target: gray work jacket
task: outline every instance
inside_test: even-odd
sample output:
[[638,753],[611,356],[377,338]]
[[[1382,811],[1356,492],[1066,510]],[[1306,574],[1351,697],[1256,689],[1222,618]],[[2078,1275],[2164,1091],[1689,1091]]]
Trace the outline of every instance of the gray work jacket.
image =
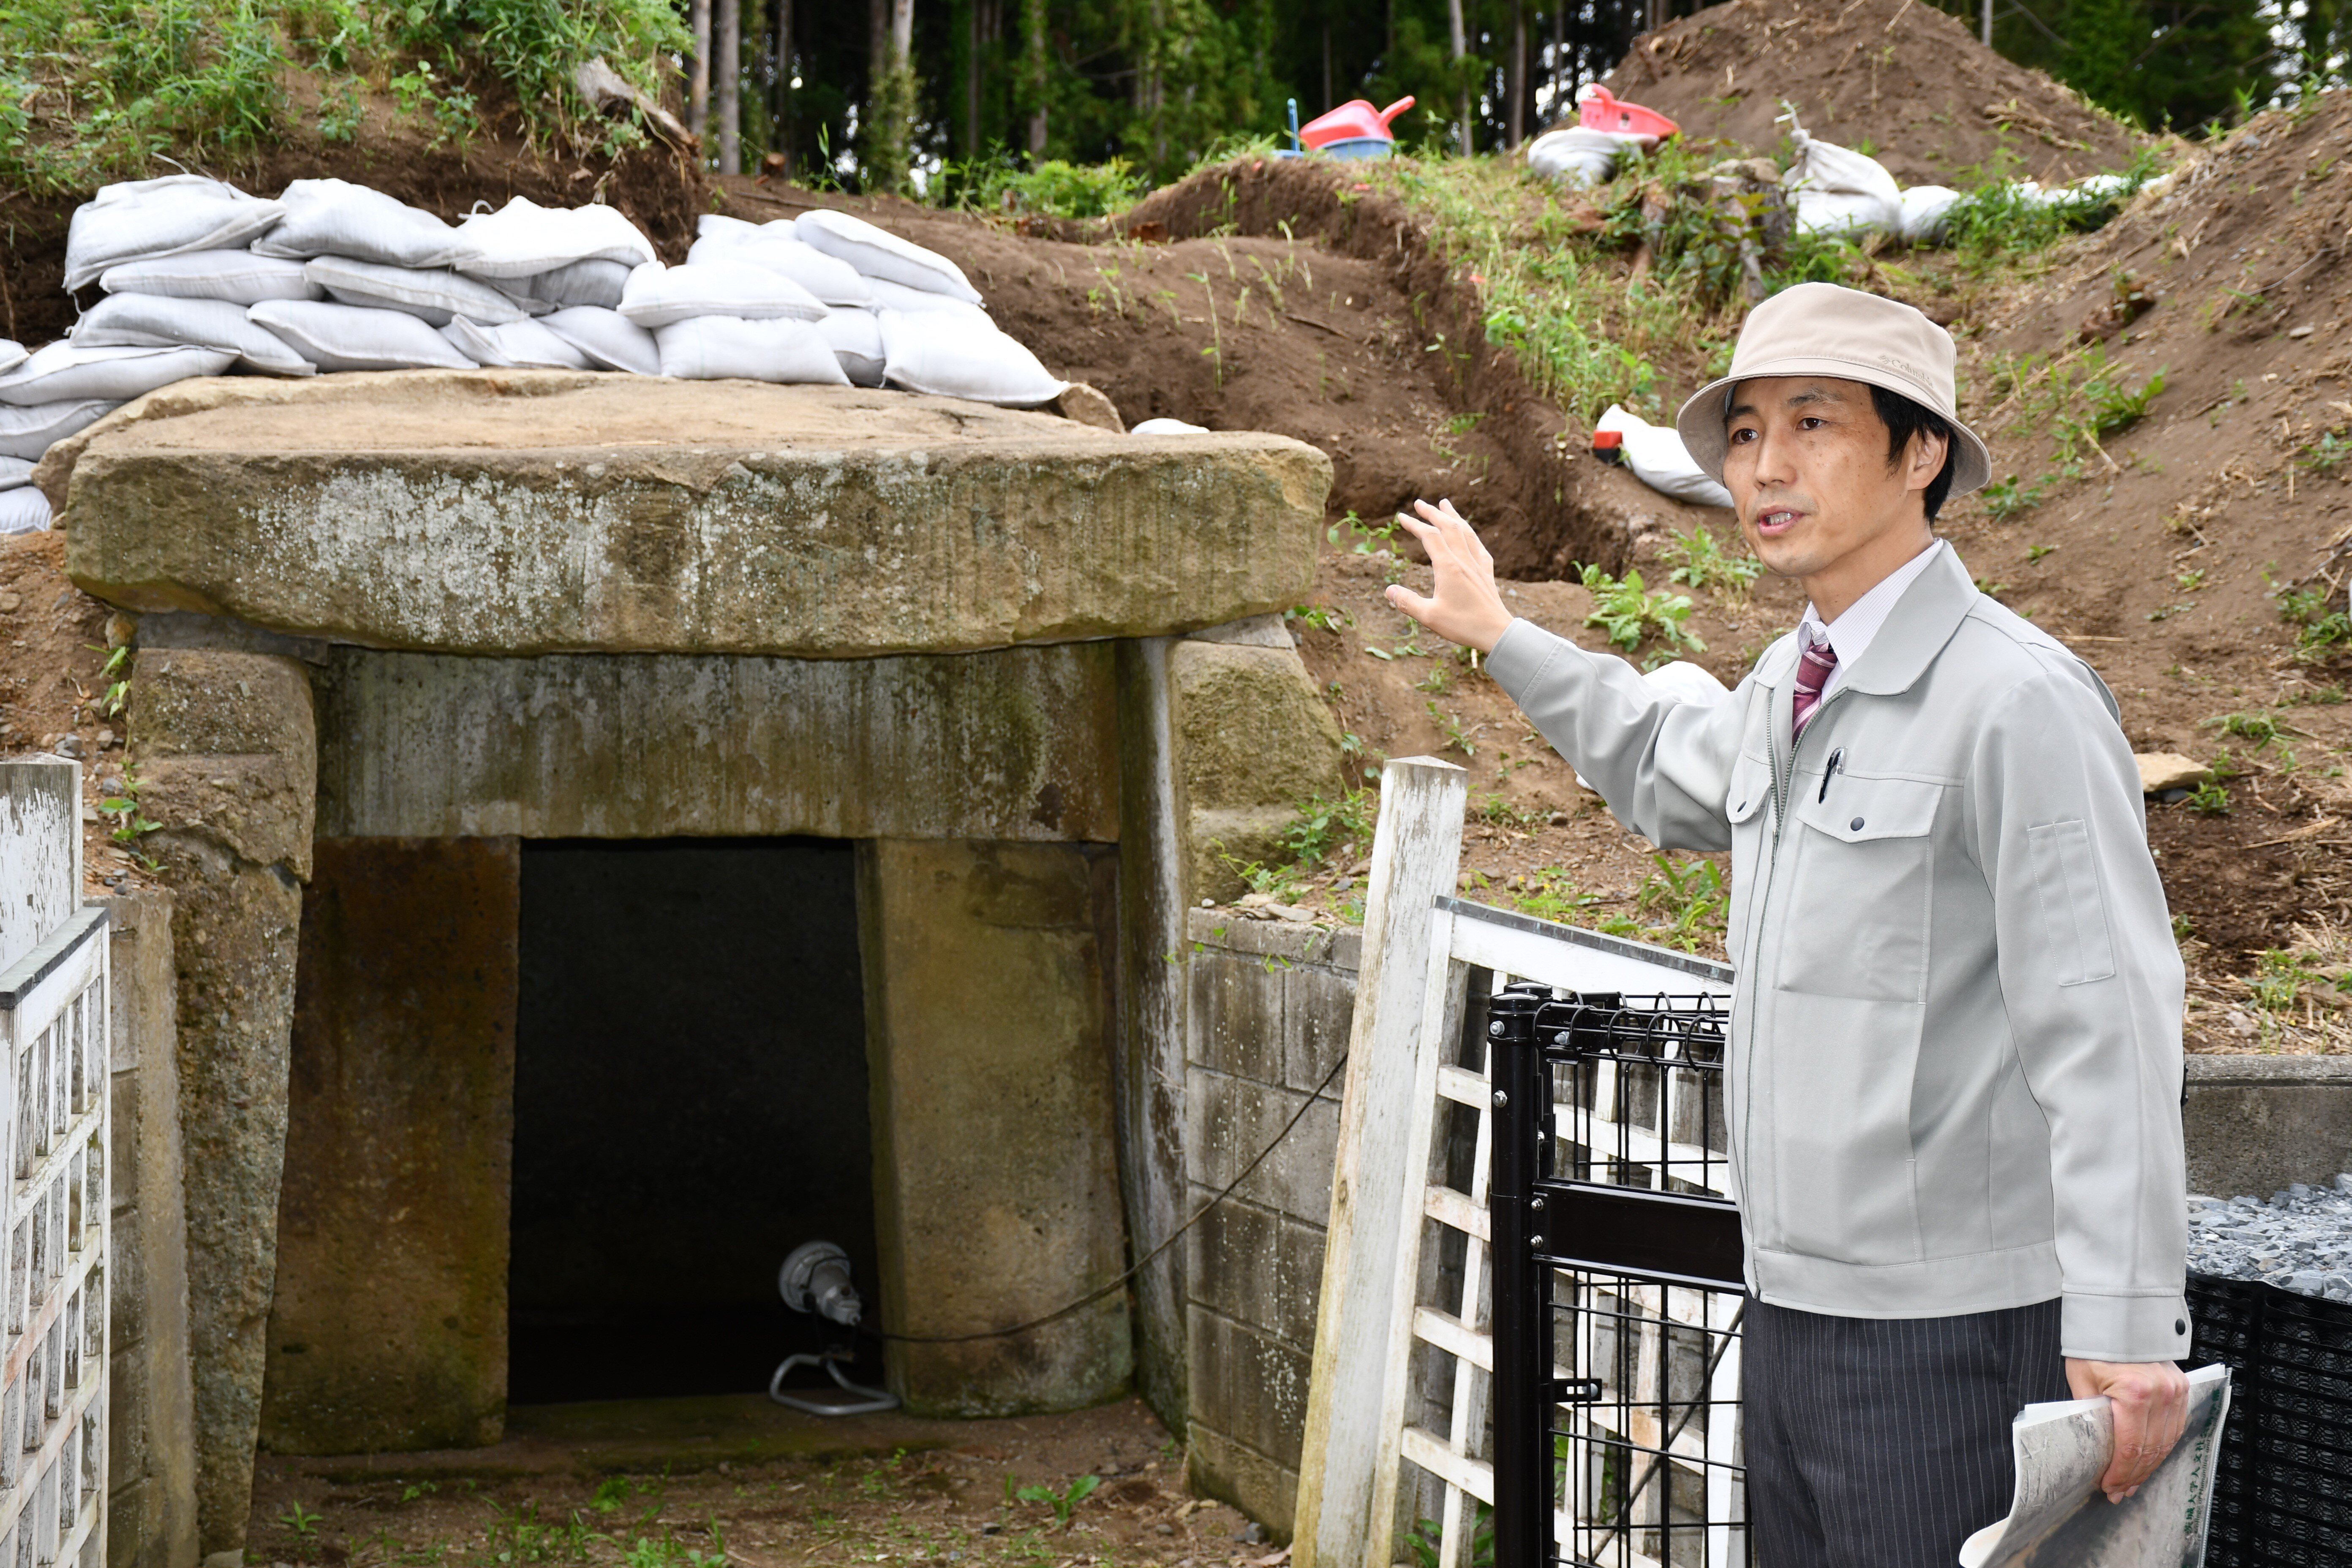
[[2137,1363],[2187,1354],[2185,1173],[2181,1128],[2183,971],[2148,844],[2137,767],[2105,683],[2054,638],[1986,596],[1948,550],[1913,584],[1791,746],[1794,633],[1775,642],[1727,702],[1708,707],[1661,699],[1620,658],[1593,655],[1523,620],[1513,623],[1488,661],[1493,677],[1632,828],[1664,847],[1732,852],[1727,943],[1737,969],[1726,1098],[1732,1173],[1742,1211],[1748,1288],[1767,1303],[1854,1318],[1940,1317],[2063,1300],[2062,1347],[2069,1357]]

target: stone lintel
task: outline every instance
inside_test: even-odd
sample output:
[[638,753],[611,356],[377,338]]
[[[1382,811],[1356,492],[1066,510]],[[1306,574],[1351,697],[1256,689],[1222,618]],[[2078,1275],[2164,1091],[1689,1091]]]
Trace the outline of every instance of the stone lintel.
[[1116,841],[1120,810],[1115,645],[1094,642],[959,656],[852,660],[562,655],[505,660],[339,649],[321,679],[321,836],[661,837],[700,835]]
[[226,380],[116,416],[80,449],[68,479],[68,570],[89,592],[136,611],[200,611],[277,631],[381,647],[484,655],[583,651],[865,657],[1191,631],[1288,606],[1309,584],[1331,464],[1310,446],[1266,433],[1134,438],[1037,414],[894,392],[539,373],[347,374],[250,391]]

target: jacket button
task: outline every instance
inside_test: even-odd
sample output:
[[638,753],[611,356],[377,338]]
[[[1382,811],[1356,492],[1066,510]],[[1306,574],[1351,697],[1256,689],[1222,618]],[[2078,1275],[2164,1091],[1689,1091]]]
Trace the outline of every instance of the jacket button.
[[1858,832],[1864,827],[1864,818],[1857,816],[1852,820],[1849,830]]
[[2175,1324],[2174,1332],[2178,1334],[2187,1332],[2187,1325],[2185,1321],[2177,1320]]

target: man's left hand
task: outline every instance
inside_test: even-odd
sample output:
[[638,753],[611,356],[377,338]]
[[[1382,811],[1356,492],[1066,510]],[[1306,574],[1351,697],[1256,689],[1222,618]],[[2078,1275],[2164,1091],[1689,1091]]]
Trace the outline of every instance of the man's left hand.
[[2113,1415],[2114,1447],[2110,1464],[2099,1483],[2111,1502],[2120,1502],[2154,1473],[2184,1432],[2188,1400],[2187,1376],[2171,1362],[2121,1363],[2068,1358],[2065,1363],[2069,1385],[2076,1398],[2109,1397]]

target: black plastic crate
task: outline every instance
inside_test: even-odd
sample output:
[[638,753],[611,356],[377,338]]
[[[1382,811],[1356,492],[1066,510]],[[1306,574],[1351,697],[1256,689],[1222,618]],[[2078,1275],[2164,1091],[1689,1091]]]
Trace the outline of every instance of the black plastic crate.
[[2265,1284],[2191,1273],[2187,1292],[2195,1326],[2191,1366],[2220,1361],[2232,1368],[2232,1395],[2213,1501],[2207,1565],[2215,1568],[2352,1568],[2352,1305],[2315,1299]]

